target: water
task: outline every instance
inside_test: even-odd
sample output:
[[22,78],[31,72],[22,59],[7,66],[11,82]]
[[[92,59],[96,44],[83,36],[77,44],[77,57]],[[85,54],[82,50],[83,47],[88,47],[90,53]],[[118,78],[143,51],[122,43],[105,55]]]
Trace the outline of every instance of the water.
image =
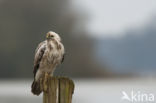
[[[78,80],[74,80],[75,84],[75,91],[73,97],[73,103],[130,103],[129,101],[125,100],[121,100],[122,95],[122,91],[125,91],[128,95],[130,94],[132,90],[136,92],[139,91],[142,93],[154,93],[152,94],[156,95],[156,79],[152,78],[135,78],[131,79],[92,79]],[[42,103],[42,95],[38,96],[34,96],[30,91],[31,81],[29,80],[23,80],[17,81],[19,80],[11,81],[6,80],[8,81],[1,80],[0,83],[0,103]],[[137,103],[141,103],[140,102],[137,102]],[[145,102],[141,102],[142,103],[144,103]]]

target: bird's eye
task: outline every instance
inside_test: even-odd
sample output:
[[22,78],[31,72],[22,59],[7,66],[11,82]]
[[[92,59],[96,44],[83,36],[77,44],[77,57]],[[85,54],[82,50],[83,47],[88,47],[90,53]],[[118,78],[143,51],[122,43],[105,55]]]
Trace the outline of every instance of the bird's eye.
[[50,35],[50,37],[55,37],[52,35]]

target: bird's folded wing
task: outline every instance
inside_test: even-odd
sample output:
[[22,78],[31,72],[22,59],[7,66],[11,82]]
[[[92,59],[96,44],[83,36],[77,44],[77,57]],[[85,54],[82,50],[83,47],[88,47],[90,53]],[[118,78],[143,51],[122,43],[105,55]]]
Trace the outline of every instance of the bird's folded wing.
[[39,68],[40,64],[40,60],[41,61],[45,51],[46,47],[46,41],[44,41],[40,43],[36,49],[35,53],[34,64],[34,71],[33,69],[34,76],[35,78],[36,73]]

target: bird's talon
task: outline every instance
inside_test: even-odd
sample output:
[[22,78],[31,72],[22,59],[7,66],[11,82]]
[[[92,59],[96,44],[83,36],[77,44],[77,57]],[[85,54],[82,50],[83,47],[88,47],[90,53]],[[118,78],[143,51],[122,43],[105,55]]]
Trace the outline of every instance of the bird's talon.
[[48,80],[48,75],[49,77],[48,73],[45,73],[43,84],[43,90],[46,92],[48,88],[47,84]]
[[43,78],[40,78],[40,90],[43,91]]

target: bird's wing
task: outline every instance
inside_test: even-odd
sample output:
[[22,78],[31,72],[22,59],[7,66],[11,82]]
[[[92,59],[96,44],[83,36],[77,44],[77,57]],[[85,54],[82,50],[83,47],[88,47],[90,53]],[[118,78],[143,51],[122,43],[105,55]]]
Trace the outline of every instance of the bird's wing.
[[34,79],[36,74],[36,73],[39,68],[40,62],[44,54],[46,47],[46,41],[44,41],[40,43],[36,49],[35,53],[34,64],[34,71],[33,69]]

